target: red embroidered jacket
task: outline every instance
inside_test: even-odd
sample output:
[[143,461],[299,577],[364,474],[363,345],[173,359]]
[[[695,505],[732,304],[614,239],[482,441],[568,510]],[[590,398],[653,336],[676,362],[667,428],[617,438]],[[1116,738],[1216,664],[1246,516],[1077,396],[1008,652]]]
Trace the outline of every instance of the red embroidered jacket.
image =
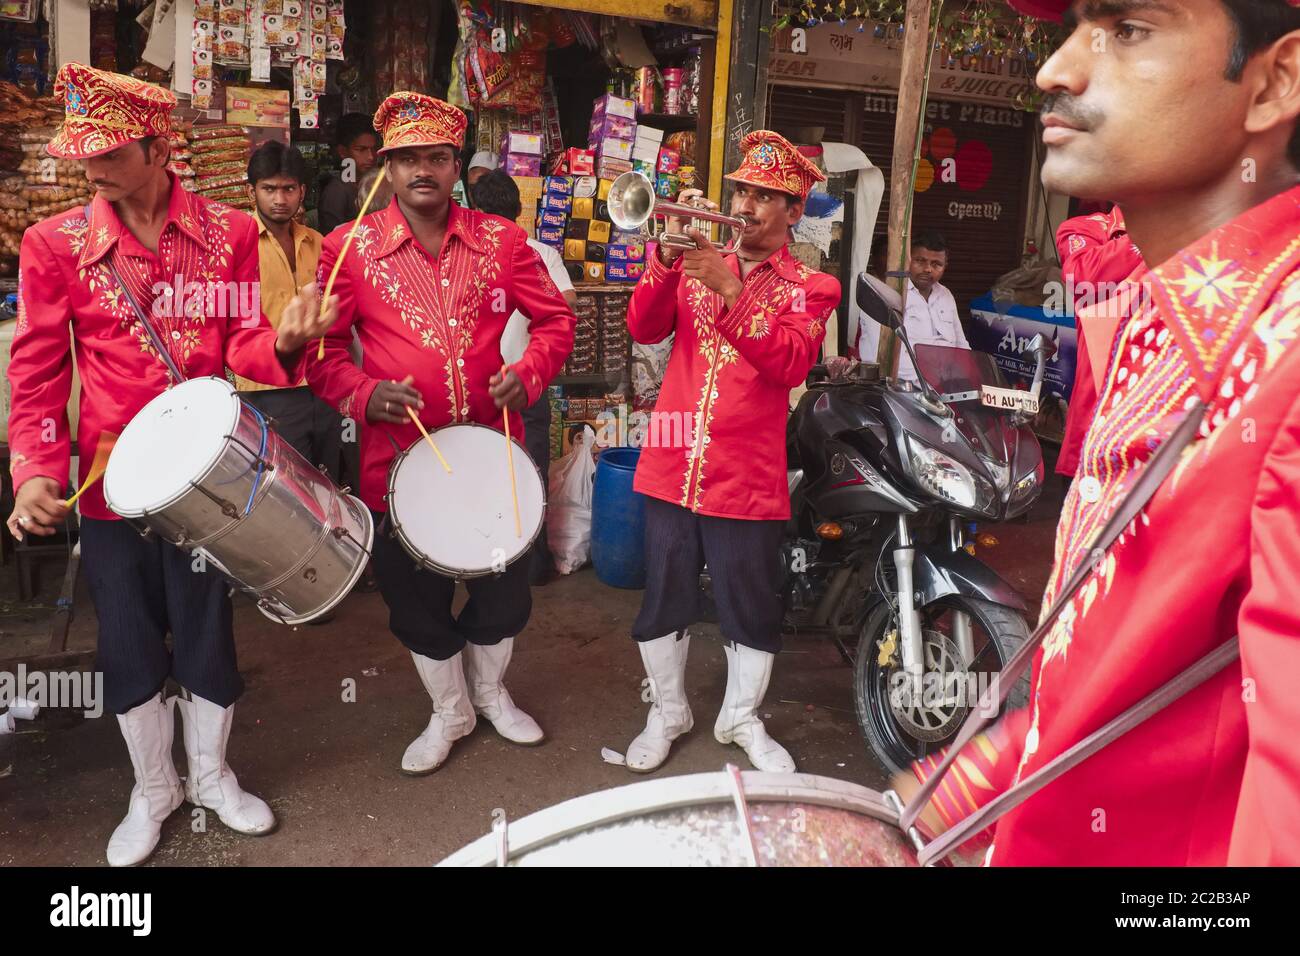
[[[332,289],[339,298],[340,317],[326,337],[325,358],[317,362],[315,349],[308,349],[308,381],[313,390],[347,417],[364,423],[367,403],[378,382],[411,376],[425,403],[420,419],[430,429],[457,422],[476,422],[503,430],[503,416],[488,392],[488,379],[502,368],[501,335],[515,308],[529,317],[530,342],[521,361],[511,366],[524,384],[530,404],[537,400],[572,350],[576,319],[522,229],[509,221],[451,204],[445,240],[436,261],[415,239],[395,198],[388,207],[364,218]],[[375,511],[386,511],[387,472],[398,446],[404,449],[421,436],[414,424],[365,423],[361,429],[362,463],[360,498]],[[322,290],[346,239],[350,222],[330,233],[323,245],[318,274]],[[348,353],[354,323],[363,349],[362,366],[355,365]],[[511,435],[522,440],[524,431],[519,413],[511,413]]]
[[[255,380],[288,387],[299,378],[288,374],[275,353],[275,333],[263,315],[257,293],[259,273],[256,225],[247,215],[183,190],[171,175],[171,203],[155,256],[124,227],[111,204],[98,197],[91,204],[89,223],[81,208],[50,217],[26,230],[20,252],[18,317],[8,373],[12,397],[8,431],[15,489],[36,475],[68,481],[71,446],[66,410],[72,379],[74,349],[81,386],[78,436],[80,481],[89,470],[102,432],[119,433],[147,402],[172,384],[171,375],[107,267],[110,256],[185,377],[224,376],[226,365]],[[83,516],[113,519],[97,482],[78,500]],[[158,295],[168,295],[176,306],[153,305]]]
[[[964,751],[938,802],[944,817],[963,815],[1072,746],[1236,634],[1240,638],[1241,660],[1049,785],[998,822],[989,858],[995,865],[1300,865],[1300,613],[1296,569],[1300,567],[1300,190],[1299,186],[1251,210],[1140,278],[1149,295],[1130,285],[1122,294],[1133,315],[1120,334],[1057,533],[1055,568],[1044,601],[1045,609],[1074,568],[1090,557],[1091,541],[1152,453],[1172,433],[1189,401],[1199,395],[1210,408],[1201,432],[1165,485],[1114,546],[1064,612],[1036,657],[1029,708],[1004,718],[999,748],[994,734]],[[929,761],[913,769],[923,778],[934,766]]]
[[[1083,283],[1117,285],[1130,277],[1143,263],[1140,253],[1128,237],[1119,206],[1108,213],[1077,217],[1063,223],[1057,233],[1056,241],[1064,280],[1077,286]],[[1061,449],[1056,468],[1057,473],[1071,477],[1076,474],[1082,443],[1096,408],[1097,394],[1091,359],[1086,344],[1083,323],[1077,320],[1077,358],[1074,384]],[[1098,294],[1094,291],[1087,301],[1098,302]]]
[[[803,383],[817,358],[829,314],[840,304],[840,285],[834,277],[808,269],[784,247],[749,273],[736,306],[727,310],[723,298],[698,281],[684,277],[680,256],[671,269],[661,263],[656,250],[648,250],[646,271],[634,291],[628,313],[628,327],[635,342],[654,343],[676,334],[662,386],[645,438],[634,482],[635,490],[705,515],[756,520],[789,518],[785,432],[790,390]],[[739,260],[732,254],[726,260],[733,273],[739,276]]]

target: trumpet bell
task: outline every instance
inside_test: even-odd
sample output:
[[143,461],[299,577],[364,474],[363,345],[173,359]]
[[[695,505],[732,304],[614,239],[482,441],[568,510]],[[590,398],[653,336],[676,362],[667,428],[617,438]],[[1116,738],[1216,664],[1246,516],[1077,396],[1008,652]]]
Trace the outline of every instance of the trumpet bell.
[[740,232],[747,224],[745,219],[683,204],[661,200],[656,194],[650,180],[640,172],[632,171],[621,175],[612,184],[607,200],[610,220],[619,230],[635,230],[648,225],[649,234],[663,244],[685,248],[694,246],[693,240],[681,234],[661,231],[657,228],[657,220],[669,216],[700,222],[727,225],[734,230],[732,243],[713,242],[714,246],[724,253],[737,252],[740,244]]
[[653,214],[656,198],[653,186],[647,177],[638,172],[632,171],[619,176],[611,186],[607,199],[610,218],[613,224],[621,230],[637,230],[646,224]]

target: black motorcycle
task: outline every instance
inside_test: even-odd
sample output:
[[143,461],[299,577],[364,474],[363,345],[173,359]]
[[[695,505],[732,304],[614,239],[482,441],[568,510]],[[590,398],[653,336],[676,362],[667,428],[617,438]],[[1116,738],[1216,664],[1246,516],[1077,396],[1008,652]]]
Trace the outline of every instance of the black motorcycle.
[[[1026,513],[1042,491],[1045,464],[1026,411],[985,407],[986,399],[1002,405],[1032,405],[1054,344],[1037,335],[1029,347],[1038,362],[1034,389],[1019,395],[1008,388],[991,357],[968,350],[910,344],[896,303],[863,276],[857,285],[857,303],[870,317],[895,330],[910,355],[919,380],[914,384],[882,380],[878,366],[858,365],[843,379],[832,380],[824,365],[816,368],[787,426],[792,514],[784,543],[787,626],[795,631],[828,633],[854,667],[856,710],[869,746],[886,766],[895,771],[950,742],[987,684],[1028,637],[1025,602],[1015,589],[966,549],[975,521],[1003,522]],[[1027,677],[1014,688],[1007,706],[1024,705],[1028,691]]]

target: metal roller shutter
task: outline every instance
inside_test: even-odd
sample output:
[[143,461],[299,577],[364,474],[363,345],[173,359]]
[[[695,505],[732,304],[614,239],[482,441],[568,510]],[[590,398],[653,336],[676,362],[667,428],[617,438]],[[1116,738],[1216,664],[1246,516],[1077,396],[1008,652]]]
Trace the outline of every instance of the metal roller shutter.
[[[931,228],[943,234],[949,247],[949,267],[943,283],[951,289],[964,313],[970,300],[988,292],[997,278],[1021,265],[1035,116],[1022,111],[964,102],[930,101],[925,130],[928,147],[936,131],[950,130],[952,164],[947,168],[957,182],[944,182],[936,178],[928,190],[918,191],[914,200],[912,234]],[[864,93],[857,145],[890,177],[897,98],[894,94]],[[878,219],[877,232],[884,233],[888,220],[888,190]],[[938,137],[940,154],[949,154],[946,133]],[[933,165],[942,162],[932,149],[928,155]]]
[[[938,229],[948,241],[950,265],[945,280],[964,313],[970,300],[987,292],[997,278],[1021,265],[1032,145],[1036,129],[1034,114],[975,103],[930,100],[926,126],[927,139],[943,129],[938,139],[939,155],[930,150],[928,156],[933,163],[942,164],[941,155],[949,155],[956,163],[948,169],[957,182],[935,181],[914,199],[913,234],[924,229]],[[871,93],[774,85],[769,90],[768,124],[783,135],[811,127],[824,127],[824,140],[856,143],[883,172],[889,183],[897,100],[895,93]],[[888,189],[877,222],[877,234],[883,234],[888,222]]]

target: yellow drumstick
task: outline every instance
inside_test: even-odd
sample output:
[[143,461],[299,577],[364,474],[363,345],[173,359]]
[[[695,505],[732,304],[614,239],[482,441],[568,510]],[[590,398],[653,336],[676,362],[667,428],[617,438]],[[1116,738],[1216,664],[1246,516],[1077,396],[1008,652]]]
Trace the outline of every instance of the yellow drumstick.
[[85,481],[73,496],[62,502],[65,508],[71,508],[84,492],[104,474],[112,450],[118,437],[115,433],[105,432],[101,434],[95,455]]
[[[513,466],[513,443],[511,437],[509,419],[509,407],[503,407],[503,413],[504,429],[506,440],[508,467],[510,476],[516,533],[516,537],[522,537],[522,533],[515,472]],[[508,370],[508,366],[503,365],[501,372],[503,382]]]
[[413,408],[408,405],[404,405],[404,407],[426,441],[432,449],[448,474],[451,474],[451,468],[437,447],[429,433],[419,419],[417,414]]
[[[384,181],[385,177],[381,172],[375,179],[361,206],[328,278],[324,291],[320,301],[322,306],[327,303],[338,272],[362,220],[369,208],[371,202],[380,184]],[[323,335],[319,341],[317,355],[318,361],[324,358],[325,339]]]

